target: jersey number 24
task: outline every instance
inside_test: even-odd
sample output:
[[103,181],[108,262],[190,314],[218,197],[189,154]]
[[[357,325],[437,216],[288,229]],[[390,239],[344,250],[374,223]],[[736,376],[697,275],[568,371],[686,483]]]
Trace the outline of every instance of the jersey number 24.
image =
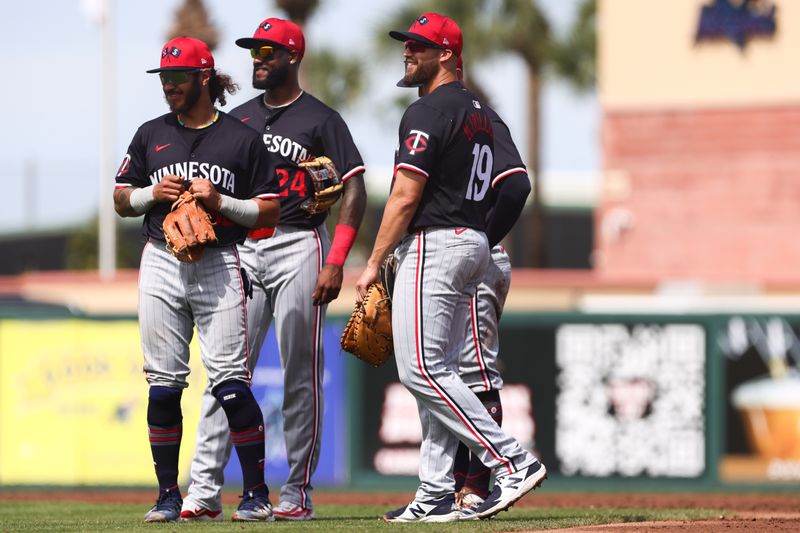
[[276,173],[279,179],[280,196],[288,196],[290,190],[296,193],[301,197],[305,197],[307,193],[305,178],[306,175],[304,170],[300,169],[295,171],[294,177],[290,185],[289,183],[290,177],[289,170],[282,168],[276,169]]
[[476,143],[472,149],[473,159],[470,178],[466,193],[466,199],[478,202],[483,200],[489,188],[493,166],[493,156],[491,148],[487,145],[483,145]]

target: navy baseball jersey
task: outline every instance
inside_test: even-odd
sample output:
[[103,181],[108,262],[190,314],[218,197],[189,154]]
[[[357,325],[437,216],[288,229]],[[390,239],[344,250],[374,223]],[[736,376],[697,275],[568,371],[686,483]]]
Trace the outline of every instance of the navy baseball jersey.
[[[226,114],[220,111],[218,120],[209,127],[199,130],[185,128],[178,123],[175,114],[170,113],[145,123],[136,132],[116,177],[117,187],[135,186],[144,187],[156,184],[166,175],[177,175],[187,179],[209,179],[219,193],[241,199],[256,198],[277,198],[278,191],[269,160],[263,149],[259,136]],[[226,246],[244,241],[248,229],[212,211],[218,243],[214,246]],[[172,206],[167,202],[157,202],[145,215],[142,232],[149,238],[164,241],[162,222]]]
[[327,216],[327,212],[308,218],[300,206],[305,199],[314,195],[314,189],[310,176],[298,164],[305,159],[323,155],[329,157],[342,175],[344,181],[364,170],[361,156],[344,121],[338,113],[313,96],[304,92],[295,100],[287,105],[273,108],[266,105],[262,94],[231,110],[231,115],[262,135],[263,144],[270,155],[280,190],[281,224],[304,229],[311,229],[320,225]]
[[418,228],[439,226],[466,227],[484,231],[491,199],[490,191],[494,167],[492,122],[485,108],[474,95],[459,82],[453,82],[442,86],[413,103],[406,111],[400,123],[398,148],[395,155],[395,173],[400,169],[407,169],[425,176],[427,181],[419,206],[409,225],[410,232]]
[[493,155],[494,159],[491,185],[492,189],[490,202],[493,207],[496,199],[498,189],[502,180],[511,175],[519,172],[528,173],[517,148],[513,141],[509,128],[491,107],[483,105],[492,122],[494,137],[494,146]]

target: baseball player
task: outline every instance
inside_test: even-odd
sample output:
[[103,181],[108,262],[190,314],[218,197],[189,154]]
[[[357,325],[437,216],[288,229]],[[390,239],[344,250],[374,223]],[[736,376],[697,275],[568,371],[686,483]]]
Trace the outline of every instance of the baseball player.
[[[342,282],[342,267],[352,245],[365,208],[366,194],[363,179],[364,164],[347,127],[339,114],[299,87],[298,70],[305,50],[304,35],[293,22],[270,17],[260,23],[252,37],[237,39],[236,45],[250,50],[253,61],[253,87],[265,91],[233,110],[231,114],[261,135],[266,152],[271,156],[280,185],[281,219],[275,231],[254,231],[240,248],[241,258],[253,281],[253,297],[247,303],[251,358],[249,362],[252,371],[270,324],[274,319],[284,379],[283,428],[289,468],[289,475],[274,511],[276,520],[309,520],[314,518],[311,481],[319,458],[323,407],[323,364],[322,341],[326,304],[338,296]],[[198,445],[191,469],[192,482],[182,512],[184,518],[219,512],[223,470],[230,453],[228,430],[215,397],[209,393],[205,395],[198,433]],[[327,212],[311,216],[300,207],[314,194],[314,186],[306,171],[298,165],[306,158],[320,155],[329,157],[342,174],[344,193],[332,245],[324,223]]]
[[[258,135],[235,119],[215,109],[215,102],[225,105],[225,92],[236,90],[229,77],[217,72],[208,45],[197,39],[182,37],[167,42],[162,49],[160,67],[147,72],[159,74],[170,112],[142,125],[136,132],[117,175],[114,196],[116,213],[124,217],[144,215],[143,232],[148,240],[142,254],[139,279],[139,320],[146,378],[150,386],[147,416],[151,449],[160,490],[157,502],[145,516],[145,522],[177,521],[182,503],[178,482],[178,458],[182,432],[181,395],[189,373],[189,344],[196,326],[211,393],[220,402],[241,463],[244,486],[242,500],[232,519],[236,521],[273,520],[264,475],[264,429],[262,413],[250,389],[250,374],[247,367],[248,350],[244,288],[236,244],[243,241],[249,227],[274,227],[279,217],[278,189]],[[166,249],[161,225],[173,202],[186,189],[210,211],[216,220],[217,243],[206,246],[197,262],[182,263]]]
[[[392,38],[404,41],[405,85],[421,85],[424,96],[407,108],[400,125],[392,188],[372,253],[355,289],[362,299],[369,285],[379,279],[379,265],[396,244],[399,263],[394,287],[392,321],[399,379],[417,399],[423,435],[419,475],[421,484],[412,503],[383,515],[386,522],[439,522],[490,517],[507,508],[543,481],[547,469],[496,424],[480,401],[458,375],[458,361],[463,342],[462,334],[452,338],[451,331],[465,331],[470,301],[486,270],[490,253],[485,232],[494,156],[492,120],[476,97],[457,80],[456,69],[462,46],[461,29],[450,19],[436,13],[424,13],[404,32],[389,32]],[[455,505],[453,463],[459,439],[497,474],[495,489],[475,513]]]
[[[496,364],[499,351],[499,321],[510,286],[512,270],[509,257],[500,243],[519,217],[532,187],[526,169],[507,126],[492,108],[482,104],[491,119],[494,136],[494,158],[491,195],[492,206],[487,222],[486,234],[491,252],[489,264],[475,294],[470,301],[469,318],[465,339],[459,362],[459,373],[463,381],[477,396],[498,425],[502,425],[503,413],[499,392],[504,383]],[[454,469],[456,502],[463,507],[476,510],[488,497],[491,472],[463,443],[459,443]],[[463,66],[460,57],[457,69],[458,77],[462,80]]]

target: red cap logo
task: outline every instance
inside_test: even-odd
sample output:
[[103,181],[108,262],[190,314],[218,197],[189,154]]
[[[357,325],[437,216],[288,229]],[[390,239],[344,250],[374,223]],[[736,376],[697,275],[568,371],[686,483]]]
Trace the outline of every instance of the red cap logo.
[[271,44],[278,45],[293,51],[298,52],[302,59],[305,49],[305,43],[304,36],[300,27],[290,21],[277,18],[268,18],[261,22],[251,38],[241,38],[236,40],[236,44],[241,47],[249,49]]
[[214,67],[214,59],[206,43],[197,39],[189,37],[178,37],[167,42],[162,49],[161,56],[160,67],[155,69],[148,70],[147,72],[151,73],[174,70],[194,70]]
[[451,19],[441,14],[429,12],[420,15],[407,32],[392,31],[388,34],[393,38],[402,41],[413,40],[434,47],[452,50],[456,56],[461,56],[463,45],[462,33],[458,25]]

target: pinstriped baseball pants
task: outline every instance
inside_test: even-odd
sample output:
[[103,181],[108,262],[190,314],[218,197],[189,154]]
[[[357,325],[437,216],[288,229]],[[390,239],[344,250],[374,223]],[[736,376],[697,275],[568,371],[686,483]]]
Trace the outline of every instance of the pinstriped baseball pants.
[[510,286],[512,270],[509,257],[501,245],[497,245],[491,251],[491,257],[486,271],[470,303],[470,316],[464,345],[459,362],[459,373],[463,381],[476,393],[492,390],[500,390],[503,386],[503,380],[496,364],[500,348],[499,337],[499,322]]
[[[280,500],[312,508],[311,494],[311,480],[319,459],[323,411],[323,385],[324,363],[322,339],[326,306],[313,306],[311,296],[330,245],[330,240],[324,224],[314,230],[303,230],[279,225],[271,238],[257,240],[248,239],[240,248],[241,260],[253,284],[253,298],[247,302],[247,326],[250,343],[249,369],[254,370],[267,332],[274,318],[284,379],[283,430],[290,475],[281,490]],[[197,446],[191,469],[191,483],[187,497],[196,504],[212,510],[220,509],[224,467],[231,453],[231,443],[225,415],[216,399],[205,390],[197,436]],[[279,428],[269,427],[265,431],[274,432]]]
[[[239,259],[235,246],[216,248],[207,247],[197,263],[181,263],[165,249],[163,242],[150,240],[146,245],[142,254],[139,277],[139,303],[138,316],[145,363],[144,369],[148,383],[152,386],[186,388],[189,371],[189,345],[196,324],[201,355],[211,387],[228,380],[240,380],[249,383],[250,374],[247,368],[247,345],[244,298],[239,267]],[[227,429],[227,419],[223,413],[222,422]]]
[[422,442],[420,450],[419,487],[415,498],[423,500],[454,492],[453,462],[459,440],[465,443],[482,461],[499,475],[512,473],[525,468],[536,459],[514,439],[504,432],[490,416],[480,401],[458,375],[458,362],[464,341],[463,333],[467,327],[470,300],[483,276],[489,259],[488,245],[484,233],[469,229],[457,228],[431,228],[406,236],[398,246],[399,265],[394,289],[392,317],[395,355],[400,380],[416,398],[422,426]]

